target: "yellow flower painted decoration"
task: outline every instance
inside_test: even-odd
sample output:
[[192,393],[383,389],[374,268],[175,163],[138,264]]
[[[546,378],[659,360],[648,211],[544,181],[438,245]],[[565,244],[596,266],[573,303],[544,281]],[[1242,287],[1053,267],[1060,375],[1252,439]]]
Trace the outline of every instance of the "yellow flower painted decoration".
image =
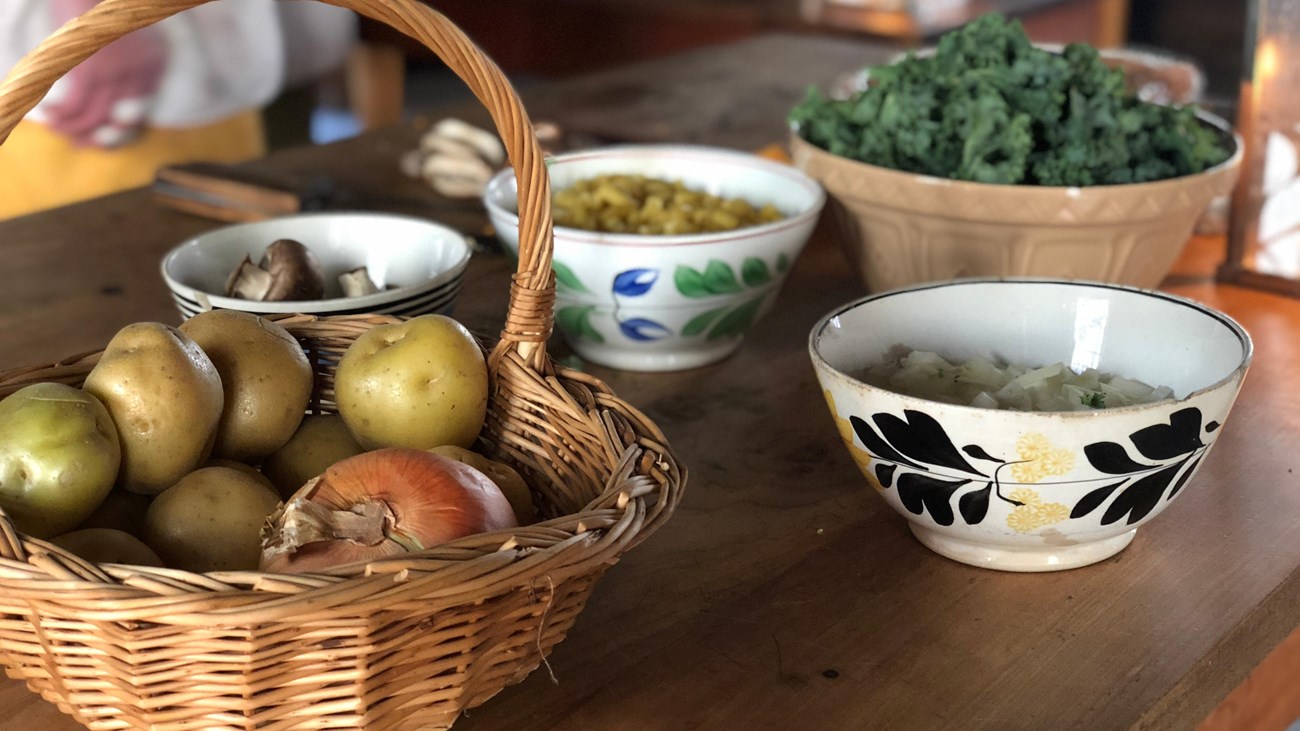
[[856,445],[854,439],[855,435],[849,420],[840,416],[835,404],[834,398],[830,390],[824,390],[823,393],[842,439],[848,448],[851,456],[872,487],[878,492],[884,492],[884,487],[869,468],[872,459],[870,454]]
[[1007,497],[1022,504],[1014,507],[1007,519],[1008,527],[1020,533],[1027,533],[1062,522],[1069,517],[1069,511],[1063,503],[1044,503],[1037,491],[1029,488],[1019,488],[1009,493]]
[[1054,448],[1047,438],[1041,433],[1026,433],[1017,440],[1017,447],[1020,463],[1011,466],[1010,471],[1015,482],[1022,483],[1036,483],[1047,477],[1065,475],[1073,469],[1075,460],[1074,452],[1061,448]]

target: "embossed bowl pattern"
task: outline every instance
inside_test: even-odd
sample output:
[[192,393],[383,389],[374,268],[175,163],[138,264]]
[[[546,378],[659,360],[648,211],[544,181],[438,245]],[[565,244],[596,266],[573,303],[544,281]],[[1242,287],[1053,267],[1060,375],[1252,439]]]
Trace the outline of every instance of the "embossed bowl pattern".
[[1236,150],[1227,161],[1202,173],[1140,184],[1081,187],[1015,186],[958,181],[893,170],[834,155],[792,134],[790,145],[795,164],[825,186],[846,253],[870,291],[881,291],[913,284],[967,277],[1028,276],[1091,280],[1153,289],[1166,277],[1190,237],[1197,220],[1213,200],[1232,191],[1242,158],[1240,138],[1231,137],[1226,124],[1204,117],[1234,142]]

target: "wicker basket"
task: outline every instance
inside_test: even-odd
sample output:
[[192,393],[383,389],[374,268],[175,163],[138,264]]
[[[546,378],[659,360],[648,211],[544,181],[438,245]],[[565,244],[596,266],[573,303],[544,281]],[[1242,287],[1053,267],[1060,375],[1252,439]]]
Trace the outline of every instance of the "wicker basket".
[[[656,426],[596,379],[552,365],[544,348],[552,328],[554,286],[548,178],[526,114],[504,76],[447,19],[415,0],[331,0],[421,40],[462,77],[492,114],[517,172],[521,206],[521,257],[500,342],[490,351],[491,403],[480,447],[520,469],[533,487],[545,521],[512,531],[477,535],[427,551],[322,575],[272,575],[253,572],[194,574],[183,571],[88,563],[45,542],[24,536],[0,512],[0,655],[10,674],[92,729],[425,729],[449,727],[459,714],[527,676],[568,632],[602,573],[667,519],[680,498],[685,478]],[[208,0],[105,0],[36,49],[0,86],[0,128],[6,135],[61,75],[121,35]],[[332,363],[361,333],[391,318],[294,316],[281,321],[319,363]],[[0,397],[35,381],[56,381],[79,385],[99,357],[96,352],[52,365],[0,373]],[[317,372],[314,409],[332,408],[332,367],[323,365]]]

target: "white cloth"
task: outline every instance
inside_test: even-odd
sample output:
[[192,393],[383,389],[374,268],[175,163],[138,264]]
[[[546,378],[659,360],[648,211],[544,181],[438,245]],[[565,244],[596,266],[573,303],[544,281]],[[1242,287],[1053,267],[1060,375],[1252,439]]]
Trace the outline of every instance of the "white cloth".
[[[270,102],[284,87],[288,78],[298,83],[339,66],[356,37],[356,19],[352,12],[315,3],[287,3],[279,9],[275,0],[217,0],[159,22],[170,53],[157,96],[148,107],[147,123],[160,127],[190,127],[209,124]],[[24,55],[57,29],[47,0],[1,0],[0,5],[0,67],[7,73]],[[49,97],[57,99],[62,90],[57,82]],[[40,119],[40,106],[36,108],[32,118]]]

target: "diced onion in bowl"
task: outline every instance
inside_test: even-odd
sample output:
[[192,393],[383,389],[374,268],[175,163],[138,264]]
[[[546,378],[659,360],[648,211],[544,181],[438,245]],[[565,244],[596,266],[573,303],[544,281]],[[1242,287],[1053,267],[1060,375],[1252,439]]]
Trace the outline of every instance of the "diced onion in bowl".
[[1156,402],[1172,398],[1173,390],[1164,386],[1154,387],[1143,382],[1090,368],[1077,373],[1062,362],[1035,368],[1017,364],[998,364],[986,358],[973,358],[962,363],[954,363],[934,352],[895,347],[882,361],[867,368],[861,375],[863,380],[872,385],[907,395],[945,403],[968,405],[981,408],[1029,411],[1086,411]]

